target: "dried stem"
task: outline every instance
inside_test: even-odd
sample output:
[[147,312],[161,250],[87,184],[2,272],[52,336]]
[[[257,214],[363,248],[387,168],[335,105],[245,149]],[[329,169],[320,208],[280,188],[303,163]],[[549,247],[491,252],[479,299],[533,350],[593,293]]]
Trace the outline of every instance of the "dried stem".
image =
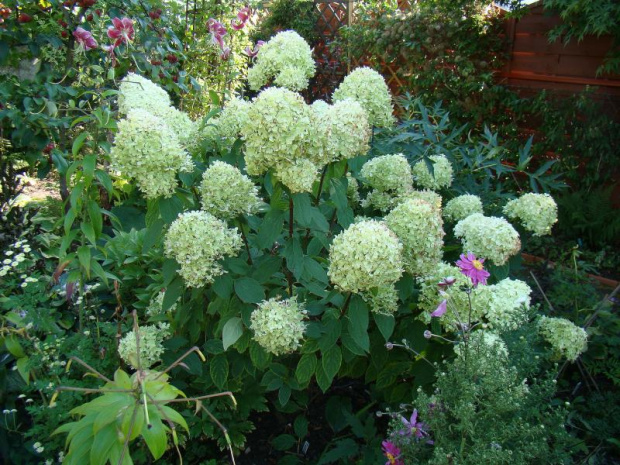
[[545,293],[537,279],[532,271],[530,271],[530,275],[531,275],[535,282],[545,301],[551,310],[555,313],[555,310],[553,306],[548,299]]
[[113,381],[108,378],[80,359],[74,356],[73,356],[69,358],[71,359],[70,360],[74,361],[88,369],[90,371],[98,377],[109,383],[113,383]]
[[194,352],[198,353],[201,358],[204,362],[204,357],[201,352],[198,346],[194,346],[187,351],[165,370],[158,375],[155,379],[156,380],[160,378],[163,375],[167,373],[171,370],[177,366],[188,356],[192,353]]

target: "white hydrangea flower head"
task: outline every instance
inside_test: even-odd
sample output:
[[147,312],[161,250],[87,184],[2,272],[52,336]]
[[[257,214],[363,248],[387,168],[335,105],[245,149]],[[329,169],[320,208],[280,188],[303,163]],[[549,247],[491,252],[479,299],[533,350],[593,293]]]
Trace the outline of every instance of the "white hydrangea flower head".
[[357,205],[360,201],[359,184],[356,178],[349,173],[348,172],[346,176],[347,180],[347,196],[350,201],[353,205]]
[[160,323],[156,325],[139,326],[139,352],[140,362],[138,365],[138,355],[135,330],[133,330],[126,334],[119,342],[118,351],[121,358],[125,363],[136,369],[140,368],[144,370],[148,369],[160,361],[161,354],[164,352],[163,342],[170,334],[170,329],[168,323]]
[[485,316],[491,327],[500,332],[517,329],[528,321],[531,298],[530,297],[532,290],[526,283],[520,280],[507,278],[494,285],[484,286],[480,286],[482,291],[477,298],[481,300],[480,304],[484,306],[485,310]]
[[328,111],[331,107],[328,103],[321,99],[319,99],[314,101],[311,105],[311,107],[316,114],[320,116],[321,115]]
[[170,107],[172,103],[167,92],[162,88],[148,79],[134,73],[128,73],[121,81],[119,87],[118,105],[120,114],[127,115],[131,110],[140,109],[153,113],[157,113]]
[[[438,262],[433,269],[429,270],[427,274],[415,278],[420,288],[418,306],[423,312],[417,317],[426,324],[431,323],[431,315],[443,300],[448,300],[448,311],[439,319],[442,325],[453,330],[460,329],[460,323],[465,323],[469,318],[469,299],[467,293],[461,288],[471,286],[471,280],[461,273],[459,267],[443,262]],[[479,285],[471,291],[471,321],[476,322],[482,320],[485,310],[485,304],[488,300],[485,296],[487,286]],[[440,286],[438,285],[447,278],[455,279],[451,286]]]
[[520,220],[526,230],[533,232],[533,236],[541,236],[550,234],[552,226],[558,221],[557,205],[553,198],[548,194],[526,193],[517,199],[509,201],[504,208],[503,211],[508,218]]
[[[158,316],[163,314],[163,302],[165,295],[165,290],[162,290],[155,295],[150,301],[148,306],[146,309],[146,314],[150,316]],[[167,312],[171,313],[175,311],[177,304],[180,299],[180,296],[176,301],[167,311]]]
[[353,224],[336,236],[333,241],[329,253],[329,265],[328,274],[332,283],[342,291],[357,293],[371,291],[375,288],[391,287],[401,277],[403,270],[402,253],[403,247],[397,236],[382,222],[372,220],[368,220]]
[[308,87],[310,78],[315,75],[315,65],[310,47],[302,37],[294,31],[282,31],[277,34],[260,48],[254,65],[248,72],[248,82],[252,90],[258,90],[273,80],[276,85],[287,88],[293,91],[301,91]]
[[311,161],[307,159],[299,159],[289,163],[284,163],[277,167],[274,173],[277,179],[293,193],[312,192],[313,183],[317,180],[319,168]]
[[573,362],[587,349],[587,334],[585,330],[566,319],[562,318],[547,317],[543,316],[540,320],[539,325],[539,332],[547,342],[551,345],[555,359],[565,358]]
[[393,125],[395,120],[393,113],[392,97],[383,77],[376,71],[368,67],[361,67],[354,70],[348,75],[334,92],[332,100],[336,102],[349,98],[357,101],[367,111],[369,124],[376,127],[389,127]]
[[398,194],[402,194],[413,189],[413,177],[411,167],[408,161],[401,152],[400,154],[386,155],[376,157],[366,162],[362,167],[360,174],[365,181],[373,188],[381,192],[389,192]]
[[453,169],[451,164],[444,154],[432,155],[429,158],[433,166],[433,174],[431,174],[425,161],[423,160],[418,161],[413,167],[413,173],[415,182],[426,189],[437,190],[450,187],[453,179]]
[[222,137],[234,140],[240,137],[242,128],[248,121],[248,112],[251,105],[249,102],[236,97],[226,102],[221,113],[210,122],[217,127],[217,133]]
[[458,222],[475,213],[483,214],[483,206],[480,197],[475,195],[465,194],[456,197],[448,201],[443,211],[443,216],[447,221]]
[[371,309],[374,313],[386,315],[393,315],[398,309],[398,292],[394,285],[391,286],[381,287],[372,292],[365,292],[361,293],[362,298],[369,303]]
[[217,261],[224,257],[236,255],[242,246],[241,236],[236,229],[229,229],[225,222],[204,211],[192,211],[181,214],[171,225],[166,235],[164,246],[165,255],[176,260],[180,265],[179,273],[189,287],[200,287],[213,282],[215,278],[225,272]]
[[308,192],[312,189],[311,177],[313,182],[320,167],[328,162],[325,150],[325,139],[321,134],[316,114],[303,100],[300,95],[285,89],[272,87],[261,92],[253,102],[248,110],[246,123],[242,126],[242,135],[245,141],[245,152],[246,170],[251,175],[260,175],[271,169],[277,177],[291,190]]
[[127,118],[118,122],[118,129],[110,155],[112,167],[126,177],[135,179],[140,189],[147,198],[168,197],[173,194],[177,185],[177,172],[191,172],[194,168],[191,158],[182,148],[175,133],[170,129],[164,121],[144,110],[130,110]]
[[517,254],[520,250],[521,244],[518,232],[504,218],[492,217],[487,217],[482,214],[477,213],[470,215],[457,223],[454,229],[455,236],[461,239],[464,251],[470,252],[474,253],[477,257],[488,259],[496,265],[503,265],[511,257]]
[[319,119],[320,127],[326,139],[326,153],[330,162],[352,158],[359,155],[365,155],[369,149],[369,144],[371,133],[371,129],[368,123],[366,111],[354,100],[347,99],[338,102],[326,108],[319,104],[316,108],[314,103],[312,107]]
[[432,190],[425,189],[423,190],[412,190],[407,192],[398,198],[398,203],[401,203],[409,199],[416,199],[425,201],[434,207],[441,214],[443,200],[441,195]]
[[361,201],[361,206],[364,208],[372,208],[382,212],[382,213],[386,213],[396,206],[400,201],[401,197],[392,194],[387,192],[380,191],[375,189],[368,193],[366,197]]
[[440,211],[424,200],[414,199],[409,199],[396,206],[385,218],[386,225],[398,236],[404,246],[403,253],[404,269],[414,276],[427,274],[440,262],[443,254],[443,223]]
[[261,201],[258,195],[258,187],[236,167],[221,161],[215,161],[203,174],[200,190],[202,209],[218,218],[228,220],[244,214],[248,215],[255,212]]
[[180,143],[184,146],[188,147],[194,143],[194,136],[196,129],[196,124],[190,119],[188,115],[173,107],[168,93],[161,87],[146,78],[134,73],[129,73],[121,82],[119,88],[119,96],[118,100],[119,108],[119,112],[124,115],[128,115],[133,110],[144,110],[162,119],[176,135]]
[[268,352],[277,356],[293,352],[300,347],[305,327],[303,321],[306,317],[306,312],[302,303],[298,303],[295,297],[284,300],[274,298],[261,302],[251,315],[251,328],[254,332],[254,340]]

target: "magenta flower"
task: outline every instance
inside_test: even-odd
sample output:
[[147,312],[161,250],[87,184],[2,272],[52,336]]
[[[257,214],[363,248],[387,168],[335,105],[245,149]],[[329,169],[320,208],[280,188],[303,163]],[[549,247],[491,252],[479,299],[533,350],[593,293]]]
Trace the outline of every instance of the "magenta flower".
[[247,55],[251,58],[254,58],[258,53],[260,49],[265,43],[264,41],[260,40],[258,40],[253,50],[248,45],[244,50],[246,54]]
[[219,46],[223,51],[225,47],[224,42],[224,37],[227,33],[226,28],[218,21],[213,18],[210,18],[207,23],[208,24],[208,28],[212,36],[212,40],[214,44]]
[[400,458],[401,451],[396,445],[389,441],[382,441],[382,450],[384,454],[388,460],[384,465],[404,465],[404,462]]
[[490,274],[483,267],[484,259],[477,259],[473,253],[469,252],[466,255],[461,253],[460,258],[455,264],[460,268],[461,273],[470,278],[474,287],[476,287],[479,283],[486,285]]
[[97,48],[98,44],[92,35],[91,32],[86,30],[81,27],[77,27],[73,34],[74,37],[80,46],[86,51]]
[[115,51],[115,46],[113,45],[102,45],[101,47],[104,51],[108,53],[110,59],[113,67],[115,67],[117,63],[117,61]]
[[237,14],[237,18],[231,21],[231,27],[235,30],[241,30],[245,25],[250,16],[251,12],[250,8],[246,6],[240,10]]
[[447,300],[444,299],[439,305],[436,310],[431,313],[431,317],[440,317],[444,315],[446,313],[447,309]]
[[114,40],[114,46],[116,47],[124,43],[127,44],[134,40],[134,32],[133,21],[129,18],[125,17],[121,19],[117,17],[112,19],[113,25],[108,27],[107,33],[108,37]]
[[220,58],[223,60],[227,60],[230,57],[231,51],[230,47],[226,46],[221,52],[220,54]]
[[455,278],[451,276],[445,278],[437,284],[441,288],[446,288],[451,286],[456,283],[456,278]]

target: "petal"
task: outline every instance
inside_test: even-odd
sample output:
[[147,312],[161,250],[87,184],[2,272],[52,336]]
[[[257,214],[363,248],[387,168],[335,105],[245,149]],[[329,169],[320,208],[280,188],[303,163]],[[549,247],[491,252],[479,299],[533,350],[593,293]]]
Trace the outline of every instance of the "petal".
[[116,17],[112,19],[112,23],[113,22],[115,28],[120,29],[123,27],[123,23],[121,19],[117,17]]
[[411,416],[410,423],[413,426],[415,426],[417,421],[417,418],[418,414],[417,409],[414,409],[414,410]]
[[447,300],[443,300],[439,305],[435,311],[431,313],[431,317],[440,317],[446,313],[447,309]]

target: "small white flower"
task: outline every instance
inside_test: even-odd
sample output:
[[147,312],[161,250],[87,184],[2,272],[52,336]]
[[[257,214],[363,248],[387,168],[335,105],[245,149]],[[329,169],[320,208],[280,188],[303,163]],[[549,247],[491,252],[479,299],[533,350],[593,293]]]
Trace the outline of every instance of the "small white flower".
[[2,263],[5,265],[9,265],[12,261],[11,259],[4,259]]
[[5,250],[5,255],[10,257],[11,256],[15,253],[14,252],[10,250],[6,251]]

